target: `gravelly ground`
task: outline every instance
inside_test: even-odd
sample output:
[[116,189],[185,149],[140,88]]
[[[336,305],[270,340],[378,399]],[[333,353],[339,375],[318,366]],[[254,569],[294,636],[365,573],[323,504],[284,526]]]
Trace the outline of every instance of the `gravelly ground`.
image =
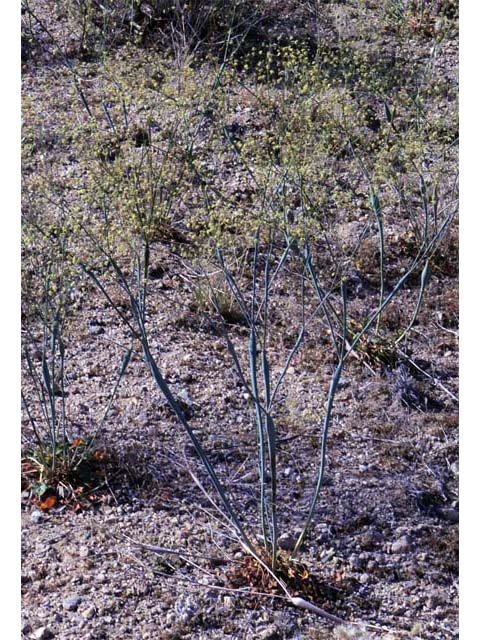
[[[122,454],[124,472],[118,480],[113,479],[104,505],[79,513],[60,508],[43,513],[26,501],[23,508],[23,630],[26,638],[44,627],[59,637],[107,638],[208,637],[305,637],[327,627],[325,622],[267,597],[246,597],[213,589],[217,586],[230,587],[224,573],[232,568],[231,558],[241,559],[240,546],[228,541],[204,497],[192,488],[185,467],[183,436],[151,385],[146,368],[139,357],[132,363],[102,442]],[[344,597],[322,603],[326,609],[351,620],[368,622],[398,631],[406,630],[406,637],[454,638],[457,612],[457,492],[456,416],[454,404],[440,389],[428,389],[442,404],[442,411],[428,412],[408,408],[401,400],[394,381],[352,364],[341,385],[331,435],[328,476],[304,559],[314,573],[344,589]],[[174,389],[195,400],[191,421],[194,428],[214,433],[219,423],[235,437],[203,436],[218,453],[217,463],[234,481],[237,497],[250,499],[249,468],[253,459],[248,401],[223,390],[235,384],[222,338],[179,328],[162,346],[164,365]],[[313,389],[311,372],[293,369],[289,395],[295,402],[285,416],[281,481],[286,511],[281,515],[292,524],[286,530],[295,532],[302,505],[305,470],[316,463],[314,428],[294,423],[315,392],[324,393],[327,373],[317,373]],[[108,348],[99,348],[98,337],[87,332],[80,343],[83,365],[70,385],[72,411],[87,418],[98,402],[98,387],[111,357]],[[201,569],[181,560],[136,549],[125,535],[136,541],[191,553]],[[451,351],[443,360],[446,370],[454,366],[455,336],[438,337]],[[94,296],[87,297],[81,314],[90,319],[101,302]],[[104,315],[104,338],[119,337],[113,318]],[[159,325],[175,323],[174,304],[155,318]],[[299,435],[295,426],[311,434],[301,440],[308,443],[300,458],[295,450]],[[221,557],[219,563],[208,561],[208,556]]]
[[[192,482],[188,469],[201,473],[189,444],[156,389],[140,354],[135,352],[98,445],[114,458],[96,505],[76,511],[63,504],[42,512],[26,490],[22,496],[22,638],[142,639],[173,638],[327,639],[410,638],[445,640],[458,637],[458,464],[457,283],[454,228],[442,256],[448,268],[434,271],[419,320],[395,366],[384,368],[353,358],[344,371],[336,400],[328,452],[327,478],[301,561],[321,583],[318,605],[354,624],[335,628],[324,619],[292,607],[285,600],[263,593],[260,583],[241,593],[238,581],[245,562],[243,551],[207,500]],[[182,261],[163,246],[155,246],[153,259],[163,267],[150,281],[150,328],[156,353],[174,393],[181,399],[195,428],[252,526],[256,527],[255,446],[252,408],[234,372],[226,345],[212,318],[193,309],[191,284]],[[306,511],[318,462],[318,430],[333,365],[320,325],[312,328],[300,356],[289,366],[279,419],[281,544],[288,549]],[[76,438],[91,432],[115,380],[111,361],[118,362],[129,337],[99,294],[87,284],[72,301],[75,319],[67,336],[68,405]],[[44,114],[45,130],[54,130],[57,115],[50,107],[55,95],[64,95],[61,107],[67,113],[77,99],[68,93],[69,74],[59,69],[45,42],[47,64],[24,66],[23,93]],[[66,179],[81,169],[62,146],[43,142],[42,153],[35,152],[25,166],[26,179],[42,172],[46,163]],[[445,44],[431,72],[456,82],[456,41]],[[418,293],[411,289],[390,315],[411,317]],[[243,358],[248,351],[248,333],[240,325],[231,325],[231,337]],[[359,281],[351,308],[373,301],[372,288]],[[272,351],[272,374],[279,374],[287,351],[288,339]],[[338,219],[338,237],[352,235],[358,221]],[[138,547],[135,543],[160,546],[175,552],[157,554]],[[368,247],[358,266],[368,273],[372,260]],[[299,315],[294,303],[286,310],[290,321]],[[445,104],[446,118],[455,105]],[[394,266],[400,273],[402,256]]]

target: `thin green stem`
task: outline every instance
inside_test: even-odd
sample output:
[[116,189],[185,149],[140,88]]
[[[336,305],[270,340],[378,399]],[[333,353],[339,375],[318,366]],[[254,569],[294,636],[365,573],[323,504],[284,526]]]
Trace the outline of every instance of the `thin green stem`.
[[420,292],[417,301],[413,316],[410,322],[406,328],[402,332],[395,342],[396,345],[402,341],[409,332],[415,323],[417,319],[422,303],[424,295],[425,290],[428,283],[430,272],[430,262],[431,261],[427,260],[421,275],[421,279]]
[[325,469],[327,444],[328,434],[335,395],[343,368],[345,360],[344,356],[346,343],[347,317],[347,309],[346,294],[343,282],[341,287],[342,301],[342,326],[343,330],[342,339],[342,346],[339,361],[331,381],[327,402],[327,406],[321,435],[320,448],[320,460],[317,480],[306,521],[292,553],[292,559],[296,556],[303,543],[311,523],[313,517],[323,481]]

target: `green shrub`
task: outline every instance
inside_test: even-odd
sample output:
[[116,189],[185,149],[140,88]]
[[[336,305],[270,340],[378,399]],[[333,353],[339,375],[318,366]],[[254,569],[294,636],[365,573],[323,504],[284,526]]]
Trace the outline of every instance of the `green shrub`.
[[42,222],[30,210],[28,215],[24,215],[22,240],[23,302],[22,312],[23,344],[22,361],[25,386],[22,392],[22,402],[29,427],[24,432],[25,446],[23,476],[26,488],[44,504],[52,506],[57,499],[76,496],[78,487],[93,487],[97,479],[98,464],[103,460],[103,455],[95,447],[97,438],[103,427],[130,358],[130,350],[124,356],[119,373],[104,411],[88,434],[79,435],[68,406],[68,376],[75,364],[69,356],[67,326],[72,314],[73,293],[78,282],[78,272],[68,246],[72,231],[69,225],[60,221],[57,226],[43,227]]

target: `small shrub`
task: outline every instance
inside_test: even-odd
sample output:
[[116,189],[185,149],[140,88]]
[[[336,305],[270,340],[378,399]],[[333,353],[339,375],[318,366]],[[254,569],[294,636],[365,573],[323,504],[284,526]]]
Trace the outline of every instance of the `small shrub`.
[[24,221],[24,270],[28,262],[33,268],[33,284],[39,288],[40,292],[33,287],[33,294],[28,301],[28,309],[23,310],[23,324],[26,336],[24,340],[23,359],[24,384],[22,391],[22,403],[29,429],[25,430],[25,452],[22,467],[24,486],[47,508],[54,505],[57,500],[68,497],[79,497],[85,487],[93,487],[98,477],[98,470],[107,455],[96,447],[96,440],[102,429],[131,356],[131,350],[125,354],[114,386],[103,414],[89,436],[81,436],[72,432],[72,419],[68,407],[67,369],[69,365],[65,334],[70,295],[75,282],[68,252],[67,229],[60,226],[56,235],[44,235],[45,231],[40,228],[41,243],[33,219]]
[[199,311],[211,315],[220,315],[223,320],[230,324],[244,324],[245,320],[236,300],[220,273],[218,271],[212,276],[204,275],[196,276],[192,283],[193,289],[194,307]]
[[102,48],[110,48],[129,41],[144,45],[152,45],[163,49],[181,45],[194,51],[200,47],[220,52],[228,40],[234,48],[244,40],[258,32],[258,26],[262,19],[262,3],[242,0],[188,0],[106,0],[100,3],[96,0],[68,0],[65,11],[76,29],[80,52],[90,52],[101,43]]

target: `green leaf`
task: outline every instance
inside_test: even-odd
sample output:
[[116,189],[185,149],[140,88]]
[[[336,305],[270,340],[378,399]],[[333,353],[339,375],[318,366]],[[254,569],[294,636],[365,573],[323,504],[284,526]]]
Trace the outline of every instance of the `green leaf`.
[[43,482],[39,483],[37,483],[32,486],[32,490],[35,495],[39,498],[40,498],[50,489],[49,485]]
[[384,110],[386,119],[388,122],[388,123],[392,125],[393,124],[394,116],[387,103],[385,101],[384,106]]
[[43,357],[42,362],[42,376],[44,385],[49,396],[51,397],[53,396],[53,392],[51,384],[50,374],[47,363],[45,357]]

